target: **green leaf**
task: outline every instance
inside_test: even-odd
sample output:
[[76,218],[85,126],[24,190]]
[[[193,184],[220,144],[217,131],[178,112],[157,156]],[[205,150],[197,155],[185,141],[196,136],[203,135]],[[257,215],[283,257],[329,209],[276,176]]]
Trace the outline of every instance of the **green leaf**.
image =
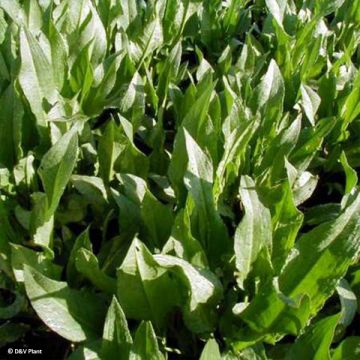
[[105,29],[96,9],[90,0],[76,1],[78,2],[67,1],[63,4],[68,8],[65,10],[67,13],[67,23],[68,31],[71,35],[68,39],[70,51],[76,57],[81,50],[90,43],[92,43],[91,62],[93,65],[101,62],[106,52],[107,45]]
[[276,121],[281,117],[282,112],[285,88],[284,81],[280,70],[277,64],[274,60],[271,60],[268,68],[260,83],[255,90],[255,103],[253,106],[253,111],[260,110],[265,116],[263,128],[263,132],[267,137],[269,132],[274,125],[272,122]]
[[[206,138],[201,130],[202,126],[204,129],[206,122],[207,114],[214,85],[211,81],[204,81],[204,86],[202,89],[198,89],[199,93],[197,99],[193,99],[189,104],[185,103],[186,97],[179,111],[184,112],[179,114],[179,120],[196,142],[202,137],[202,145],[209,145]],[[180,128],[177,133],[174,143],[174,147],[171,160],[168,171],[170,181],[180,202],[185,202],[186,192],[183,178],[187,168],[188,159],[186,155],[186,149],[184,132]],[[188,112],[183,111],[188,109]]]
[[57,29],[51,20],[49,23],[49,40],[51,48],[51,57],[52,61],[51,61],[53,69],[54,77],[54,81],[59,92],[63,89],[66,77],[66,73],[68,69],[67,59],[69,55],[68,54],[65,41],[61,33]]
[[193,265],[200,268],[204,268],[208,267],[208,263],[206,255],[199,241],[194,238],[191,233],[190,224],[190,209],[186,208],[183,210],[181,210],[177,213],[172,230],[171,236],[167,243],[164,246],[162,253],[167,254],[173,255],[172,252],[178,257],[183,259],[187,261]]
[[260,188],[263,198],[266,199],[266,206],[270,207],[273,233],[272,263],[276,273],[280,271],[284,264],[286,259],[294,245],[297,236],[303,222],[303,214],[295,207],[294,196],[289,181],[285,180],[272,188]]
[[144,114],[145,105],[144,82],[138,72],[135,72],[120,102],[120,106],[119,107],[121,112],[130,119],[132,124],[135,131],[137,130],[140,124],[141,119]]
[[87,342],[83,345],[78,346],[76,350],[68,357],[68,360],[96,360],[100,359],[101,355],[101,342],[100,340],[97,340],[93,341]]
[[345,279],[341,279],[336,289],[340,299],[341,307],[341,315],[339,321],[339,325],[345,328],[349,326],[352,322],[356,314],[357,310],[357,298],[351,288],[349,284]]
[[340,157],[340,161],[344,169],[346,177],[345,194],[347,194],[351,192],[353,188],[357,185],[358,181],[358,179],[357,172],[349,165],[345,152],[342,152],[341,156]]
[[38,126],[43,129],[41,131],[43,132],[47,125],[47,118],[44,106],[44,101],[47,101],[51,106],[57,101],[57,93],[54,78],[50,61],[44,52],[38,41],[35,38],[27,29],[21,29],[20,34],[20,48],[21,64],[19,76],[19,82],[32,111],[36,118]]
[[[347,126],[347,125],[353,121],[359,115],[360,111],[359,101],[360,97],[359,87],[360,85],[360,72],[358,72],[356,78],[355,76],[353,87],[351,92],[350,93],[346,98],[344,102],[340,113],[342,118],[344,119],[344,123],[342,125],[345,130]],[[343,0],[339,0],[337,1],[341,1]]]
[[33,207],[30,215],[30,219],[29,228],[35,244],[41,246],[48,255],[51,259],[54,255],[52,248],[53,246],[53,236],[54,218],[53,214],[49,212],[49,204],[47,195],[44,193],[33,193],[32,198],[33,203]]
[[108,199],[107,200],[108,195],[103,181],[101,178],[93,176],[77,175],[71,175],[71,181],[82,196],[97,209],[102,210],[106,204]]
[[331,118],[327,118],[319,120],[315,127],[309,128],[304,129],[301,133],[298,146],[296,148],[292,153],[289,160],[298,170],[305,170],[309,165],[311,161],[315,156],[320,147],[323,142],[325,136],[328,135],[333,128],[335,124],[335,119]]
[[13,86],[10,84],[0,98],[0,107],[2,110],[0,114],[0,142],[2,145],[0,148],[0,163],[10,168],[15,165],[22,155],[21,143],[22,121],[24,112],[22,104]]
[[99,171],[103,180],[105,184],[112,180],[114,173],[113,168],[115,160],[118,154],[116,147],[115,140],[115,126],[114,121],[110,120],[105,129],[104,133],[101,137],[99,143],[98,151],[99,167]]
[[81,101],[82,103],[87,96],[94,81],[94,70],[91,61],[90,62],[92,47],[92,43],[88,43],[81,51],[77,57],[71,69],[71,75],[69,81],[71,88],[74,93],[81,93]]
[[200,360],[221,360],[221,356],[220,352],[219,347],[215,339],[209,339],[206,343],[204,348],[201,354]]
[[326,16],[337,10],[344,4],[345,0],[331,0],[327,1],[325,0],[321,0],[315,3],[316,4],[315,8],[320,16]]
[[163,41],[163,36],[161,24],[159,16],[156,10],[149,22],[143,27],[141,35],[137,38],[131,51],[131,55],[134,61],[140,66],[147,57],[153,53],[156,49],[160,47]]
[[69,255],[67,264],[66,269],[66,275],[68,283],[71,287],[75,287],[78,285],[82,278],[79,273],[76,267],[76,258],[78,250],[82,249],[86,249],[90,251],[92,250],[92,245],[89,236],[89,228],[85,229],[76,239]]
[[216,323],[217,319],[215,308],[222,297],[222,288],[221,284],[215,275],[209,271],[197,269],[184,260],[168,255],[154,255],[154,259],[162,268],[167,269],[172,273],[172,278],[175,277],[183,285],[183,289],[178,289],[186,294],[186,306],[183,305],[184,311],[184,319],[187,325],[193,332],[200,333],[204,333],[212,331]]
[[330,360],[330,348],[339,319],[340,315],[336,315],[324,318],[308,328],[304,334],[296,342],[291,348],[286,358],[290,360],[294,360],[307,358],[317,360]]
[[37,1],[25,1],[23,6],[25,11],[27,26],[28,29],[34,33],[37,34],[40,30],[42,26],[42,16],[41,9]]
[[120,305],[114,296],[108,310],[107,315],[105,321],[104,329],[103,333],[101,351],[102,356],[107,359],[117,358],[120,360],[127,360],[129,357],[129,353],[133,342],[127,323],[125,315]]
[[134,342],[130,353],[129,360],[140,360],[144,359],[155,360],[164,360],[164,355],[160,352],[156,336],[151,322],[147,321],[141,323],[138,328],[135,334]]
[[35,311],[40,318],[50,329],[66,339],[73,342],[81,342],[88,339],[96,339],[99,335],[99,330],[102,325],[105,311],[103,301],[94,294],[79,291],[70,289],[65,282],[54,281],[48,278],[29,266],[24,265],[24,276],[26,292]]
[[[229,135],[226,139],[224,146],[224,152],[216,171],[217,180],[219,189],[217,190],[220,194],[225,186],[227,178],[227,173],[230,172],[235,163],[237,162],[239,157],[245,152],[248,144],[256,131],[258,127],[259,123],[256,118],[256,121],[251,121],[241,124],[234,129]],[[236,172],[237,168],[232,170]]]
[[211,161],[187,131],[184,130],[185,141],[188,158],[188,164],[187,171],[185,175],[185,184],[194,201],[195,205],[192,216],[193,233],[199,239],[203,246],[207,250],[209,262],[215,265],[222,261],[221,256],[226,254],[229,250],[230,244],[226,228],[220,216],[215,207],[213,193],[213,166]]
[[317,93],[310,87],[306,85],[301,85],[300,90],[301,90],[302,100],[302,105],[304,109],[304,111],[308,119],[313,126],[315,125],[315,116],[320,106],[321,100],[321,99]]
[[146,238],[149,244],[151,244],[156,248],[161,249],[165,243],[169,238],[174,219],[173,218],[173,212],[170,206],[164,205],[159,201],[148,191],[146,191],[142,202],[141,209],[141,217],[145,227]]
[[360,354],[360,337],[352,336],[353,337],[349,337],[342,341],[334,351],[331,358],[333,360],[355,360],[359,358]]
[[256,191],[256,187],[254,182],[249,176],[242,176],[240,184],[240,198],[245,211],[245,215],[236,230],[234,240],[234,250],[236,258],[236,267],[238,271],[237,281],[240,287],[243,287],[243,283],[247,276],[251,270],[252,265],[256,260],[259,254],[263,248],[267,248],[271,255],[272,245],[272,228],[270,211],[261,202]]
[[62,136],[58,142],[43,156],[38,172],[41,178],[48,200],[48,216],[51,216],[55,211],[60,201],[60,199],[70,178],[76,162],[78,147],[77,126],[73,126],[66,134]]
[[17,0],[0,0],[0,8],[2,8],[16,24],[20,25],[23,24],[25,14],[24,13],[22,8]]
[[[323,305],[325,301],[334,291],[339,280],[343,277],[351,263],[359,253],[360,249],[359,217],[360,209],[360,195],[357,191],[352,197],[346,199],[347,205],[336,219],[320,225],[302,236],[297,243],[297,251],[283,270],[279,278],[279,289],[285,297],[297,301],[303,297],[308,298],[310,302],[310,309],[308,302],[303,300],[299,305],[290,307],[276,291],[267,285],[256,296],[240,316],[250,327],[253,331],[246,334],[246,339],[258,339],[270,334],[289,332],[296,335],[305,324],[309,316],[314,316]],[[243,341],[238,343],[239,348],[245,345]],[[333,256],[342,253],[341,257]],[[272,303],[271,308],[265,305]],[[288,314],[289,308],[293,314]],[[298,318],[302,316],[302,321]]]
[[100,270],[98,260],[94,254],[90,251],[86,249],[82,248],[76,252],[75,264],[76,268],[81,274],[87,278],[99,289],[106,293],[111,294],[116,294],[116,280],[110,277]]
[[270,12],[279,25],[282,26],[286,7],[287,3],[286,0],[265,0],[267,6]]
[[61,274],[62,268],[58,265],[53,264],[43,253],[32,250],[20,245],[14,244],[10,244],[11,248],[11,264],[15,277],[18,282],[24,282],[24,265],[28,265],[37,270],[46,276],[53,279],[59,279]]
[[[163,327],[166,323],[169,313],[177,303],[179,298],[177,287],[177,282],[170,277],[166,269],[161,268],[147,249],[139,240],[135,239],[132,243],[123,262],[117,272],[118,285],[117,296],[120,304],[126,314],[127,318],[139,320],[151,320],[157,328]],[[168,294],[165,298],[163,295],[166,292]]]

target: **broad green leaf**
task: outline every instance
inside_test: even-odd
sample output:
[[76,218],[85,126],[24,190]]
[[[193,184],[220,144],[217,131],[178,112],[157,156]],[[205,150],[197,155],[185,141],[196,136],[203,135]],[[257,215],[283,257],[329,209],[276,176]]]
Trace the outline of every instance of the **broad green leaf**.
[[200,360],[221,360],[221,356],[220,352],[219,347],[215,339],[211,339],[207,341],[201,354]]
[[[179,296],[177,288],[177,282],[170,277],[166,269],[160,267],[151,254],[147,249],[139,240],[135,239],[132,243],[123,262],[117,272],[117,279],[118,284],[117,295],[119,302],[125,313],[127,318],[139,320],[151,320],[157,328],[163,327],[166,323],[169,313],[178,302]],[[166,298],[162,295],[166,293]]]
[[280,271],[284,264],[286,259],[295,243],[295,240],[303,222],[303,214],[295,207],[294,196],[289,181],[287,180],[270,189],[261,189],[262,195],[266,197],[266,205],[270,208],[271,214],[273,233],[272,264],[276,272]]
[[352,336],[345,339],[337,346],[332,355],[331,359],[334,360],[355,360],[359,358],[360,354],[360,337]]
[[92,115],[102,113],[103,107],[107,106],[108,102],[110,103],[110,96],[115,86],[120,65],[125,55],[122,51],[113,55],[105,59],[103,63],[96,67],[94,73],[94,78],[95,84],[92,84],[90,92],[85,101],[83,107],[86,112],[87,113]]
[[184,319],[188,327],[194,332],[199,333],[203,333],[212,331],[213,327],[216,323],[217,317],[215,312],[215,308],[222,296],[222,287],[217,278],[214,274],[207,270],[199,270],[192,266],[188,262],[169,255],[155,255],[154,258],[161,268],[168,269],[172,276],[171,278],[175,277],[182,286],[179,290],[184,293],[184,288],[187,299],[184,308]]
[[277,63],[272,59],[267,70],[260,83],[256,89],[256,106],[255,110],[260,109],[266,109],[266,115],[270,120],[274,117],[278,118],[282,111],[282,107],[284,98],[284,81],[281,73]]
[[317,2],[315,7],[320,16],[326,16],[337,10],[344,4],[345,0],[331,0],[327,1],[323,0],[321,0]]
[[345,152],[342,152],[341,156],[340,157],[340,161],[344,169],[346,177],[345,193],[347,194],[351,192],[353,188],[357,185],[358,181],[358,179],[357,172],[349,165]]
[[66,134],[62,136],[58,142],[45,154],[41,161],[40,167],[38,171],[42,181],[48,200],[48,215],[51,216],[55,211],[60,201],[60,199],[70,178],[76,162],[78,147],[77,126],[73,126]]
[[38,125],[43,131],[47,124],[47,118],[44,106],[44,102],[48,102],[48,104],[53,105],[58,98],[52,69],[50,61],[47,57],[39,43],[33,35],[27,29],[21,29],[20,34],[20,48],[21,64],[19,76],[19,82],[32,111],[36,118]]
[[[258,121],[250,122],[251,121],[236,127],[226,139],[224,146],[224,152],[216,171],[217,180],[219,189],[217,190],[220,194],[225,186],[227,180],[226,175],[234,165],[239,157],[244,153],[249,142],[257,129],[258,125]],[[236,171],[237,169],[232,170]]]
[[76,239],[69,255],[66,270],[67,281],[71,287],[75,287],[79,282],[82,278],[77,270],[75,261],[76,261],[77,252],[82,248],[91,251],[92,249],[92,245],[89,236],[89,228],[85,229]]
[[225,254],[228,250],[229,243],[226,229],[215,207],[214,198],[212,194],[213,182],[213,166],[209,158],[185,129],[184,132],[188,161],[187,171],[185,175],[185,184],[195,203],[195,207],[192,216],[192,220],[194,232],[208,252],[209,261],[214,264],[221,262],[221,254]]
[[127,115],[127,116],[131,121],[134,129],[137,130],[140,124],[141,119],[144,113],[145,106],[144,87],[144,82],[139,73],[135,72],[127,88],[125,93],[121,99],[119,108],[122,113]]
[[155,9],[155,12],[150,20],[144,27],[141,34],[132,45],[133,45],[130,50],[131,51],[131,55],[134,61],[138,66],[142,64],[146,58],[150,55],[159,47],[160,47],[163,41],[163,36],[161,24],[160,20],[159,15]]
[[327,118],[319,120],[315,127],[309,128],[305,128],[300,135],[298,146],[296,148],[292,153],[289,160],[298,170],[305,170],[309,165],[311,161],[315,156],[320,147],[324,140],[324,137],[330,133],[333,128],[335,124],[335,119],[331,118]]
[[29,30],[35,34],[37,34],[40,30],[42,26],[42,16],[41,9],[38,3],[38,1],[25,1],[23,5],[23,7],[25,11],[27,27]]
[[313,126],[315,125],[315,116],[320,105],[321,101],[321,99],[317,93],[310,87],[306,85],[301,85],[300,90],[301,90],[302,100],[302,105],[305,113],[308,119]]
[[68,55],[65,41],[63,37],[60,33],[55,26],[51,20],[49,23],[49,40],[51,48],[51,57],[52,61],[51,61],[53,69],[54,76],[54,80],[57,88],[60,93],[63,88],[65,82],[66,74],[68,67],[67,61]]
[[99,289],[106,293],[111,294],[116,294],[116,280],[107,275],[102,271],[100,270],[98,260],[94,254],[90,251],[86,249],[82,248],[76,251],[75,264],[77,271],[87,278]]
[[234,250],[236,258],[236,267],[238,271],[237,280],[240,287],[243,287],[244,281],[251,270],[252,265],[256,260],[261,250],[266,247],[271,255],[272,243],[272,228],[270,211],[261,203],[256,190],[256,186],[253,180],[247,176],[242,176],[240,183],[240,198],[245,212],[244,216],[236,230],[234,237]]
[[188,207],[178,212],[174,221],[172,232],[170,238],[162,250],[162,253],[171,255],[176,254],[176,256],[183,259],[187,261],[191,264],[200,268],[204,268],[208,267],[208,263],[206,255],[203,248],[199,242],[192,236],[190,226],[190,216],[189,212],[191,211]]
[[149,168],[149,158],[135,145],[134,138],[134,134],[135,130],[133,124],[122,116],[118,116],[122,126],[119,135],[118,144],[121,150],[117,159],[114,165],[115,172],[126,173],[133,174],[145,178],[148,176]]
[[102,300],[93,294],[70,289],[65,282],[54,281],[48,278],[29,266],[25,265],[24,270],[24,276],[26,292],[35,311],[45,324],[53,331],[72,342],[81,342],[87,339],[93,339],[97,337],[103,321],[104,315],[104,305]]
[[341,279],[336,289],[340,299],[341,306],[341,310],[339,322],[339,326],[341,326],[344,328],[349,327],[352,322],[356,314],[357,308],[357,299],[349,284],[345,279]]
[[72,175],[70,180],[74,185],[74,186],[85,199],[89,201],[94,207],[100,210],[106,205],[107,201],[107,194],[105,186],[103,181],[101,178],[92,176],[76,175]]
[[285,87],[284,80],[278,65],[275,60],[271,60],[268,68],[265,74],[262,78],[258,86],[255,88],[251,106],[253,112],[259,111],[262,115],[261,132],[262,136],[268,138],[274,136],[275,130],[277,123],[282,116],[285,93]]
[[23,106],[13,86],[10,84],[0,98],[0,107],[2,110],[0,114],[0,143],[2,144],[0,148],[0,163],[10,168],[19,160],[22,154],[21,143],[22,120],[24,112],[23,110]]
[[43,253],[32,250],[20,245],[14,244],[10,244],[11,248],[11,263],[15,277],[18,282],[24,282],[24,265],[27,265],[39,271],[44,275],[48,277],[56,280],[60,278],[62,268],[60,266],[53,264],[50,260],[46,258]]
[[47,255],[52,258],[54,255],[52,248],[53,248],[53,238],[54,218],[53,214],[49,212],[49,203],[47,195],[44,193],[33,193],[32,197],[33,207],[30,216],[29,228],[35,244],[43,248]]
[[319,177],[313,175],[309,172],[306,171],[302,173],[297,175],[298,176],[296,180],[293,184],[293,194],[295,205],[298,206],[300,205],[310,198],[314,192],[318,184]]
[[117,358],[121,360],[127,360],[129,357],[129,353],[131,346],[133,342],[127,323],[125,315],[121,307],[114,296],[108,310],[106,318],[104,327],[102,340],[101,353],[104,358]]
[[128,360],[140,360],[144,359],[155,360],[164,360],[164,355],[160,352],[156,336],[151,322],[147,321],[141,323],[138,328],[135,334],[134,341]]
[[[204,133],[201,132],[201,127],[205,127],[206,120],[214,85],[211,81],[203,83],[205,84],[203,89],[198,89],[199,93],[196,100],[189,104],[183,104],[180,110],[185,113],[179,115],[179,121],[181,121],[183,126],[190,135],[196,141],[202,137]],[[186,149],[184,132],[179,128],[174,143],[174,147],[168,172],[171,183],[180,202],[185,202],[186,190],[183,178],[187,168],[188,159],[186,155]],[[209,145],[204,136],[200,145]],[[183,111],[188,109],[188,111]]]
[[[312,358],[357,358],[357,340],[346,336],[357,334],[356,323],[359,309],[360,197],[357,187],[360,152],[360,77],[359,66],[360,0],[149,0],[0,0],[0,273],[0,317],[7,321],[0,331],[0,342],[21,344],[35,334],[41,338],[48,332],[49,345],[58,335],[73,345],[53,348],[53,357],[75,359],[168,359],[176,358],[259,359]],[[16,323],[32,330],[25,338]],[[337,323],[326,325],[333,314],[340,314]]]
[[287,2],[286,0],[266,0],[266,5],[274,18],[278,23],[281,27],[282,26]]
[[102,22],[93,4],[90,0],[83,0],[74,2],[70,0],[66,0],[64,4],[67,9],[68,31],[70,32],[70,37],[68,38],[70,51],[75,58],[83,48],[91,42],[92,44],[92,53],[91,60],[92,64],[99,64],[102,60],[105,54],[107,46],[106,33]]
[[339,215],[341,211],[341,207],[340,204],[336,204],[331,203],[324,205],[320,205],[313,207],[308,208],[305,214],[305,222],[311,226],[315,226],[328,221],[336,219]]
[[[157,89],[157,93],[160,99],[162,99],[167,96],[170,83],[176,76],[179,70],[181,60],[182,48],[180,41],[173,48],[170,53],[168,58],[163,66],[163,68],[160,74]],[[176,0],[175,1],[171,1],[172,4],[176,3]]]
[[343,104],[341,111],[341,116],[344,120],[343,127],[345,129],[349,123],[350,123],[359,115],[360,111],[359,101],[360,97],[359,87],[360,85],[360,72],[358,72],[356,77],[354,80],[353,88],[351,92],[346,98]]
[[80,93],[80,101],[83,102],[88,95],[92,85],[94,81],[94,69],[90,60],[91,56],[92,48],[92,43],[88,43],[80,52],[71,68],[70,75],[69,83],[73,92],[76,93]]
[[[256,174],[260,175],[267,171],[269,172],[270,181],[275,182],[284,177],[284,165],[283,160],[286,165],[286,158],[291,154],[292,150],[296,147],[299,137],[301,130],[301,117],[297,117],[289,126],[284,128],[271,142],[266,141],[266,150],[264,154],[262,154],[262,160],[258,169],[256,169]],[[278,161],[274,163],[274,159],[278,159]]]
[[68,360],[99,360],[101,357],[101,342],[100,340],[97,340],[93,341],[87,342],[83,345],[78,346],[76,350],[68,357]]
[[[271,287],[267,286],[257,294],[250,304],[240,316],[243,320],[247,322],[252,330],[252,336],[248,331],[247,338],[258,339],[270,334],[283,334],[284,331],[297,334],[305,324],[308,316],[314,316],[323,305],[325,301],[334,291],[338,281],[343,277],[349,266],[359,253],[360,249],[359,224],[360,196],[358,192],[347,198],[347,205],[335,220],[322,224],[302,236],[297,243],[297,251],[283,270],[279,278],[279,287],[282,294],[286,297],[296,301],[304,296],[310,300],[310,309],[308,303],[303,301],[296,307],[292,306],[293,315],[288,314],[289,306]],[[238,343],[239,348],[245,345],[244,341]],[[301,315],[303,321],[295,319]],[[341,258],[334,255],[341,253]],[[263,306],[272,303],[271,307]],[[292,321],[289,316],[294,316]]]
[[110,120],[105,129],[104,133],[101,137],[99,141],[98,153],[99,161],[99,171],[102,178],[105,184],[112,180],[114,173],[113,169],[114,163],[119,152],[116,146],[115,140],[116,136],[115,134],[116,130],[115,125],[113,120]]
[[124,30],[126,30],[129,25],[135,20],[138,14],[138,11],[137,4],[135,0],[123,0],[125,1],[120,1],[121,11],[122,9],[122,14],[120,19],[120,23]]
[[141,219],[141,204],[147,190],[147,185],[145,181],[139,177],[128,174],[117,174],[117,177],[121,185],[121,194],[112,189],[112,194],[119,208],[119,226],[122,233],[129,238],[132,239],[136,233],[140,231]]
[[0,8],[2,8],[10,17],[15,23],[19,25],[23,24],[25,14],[18,1],[16,0],[0,0]]
[[173,217],[173,213],[171,207],[163,204],[159,201],[147,190],[143,199],[141,207],[141,218],[143,222],[145,227],[144,232],[145,232],[144,237],[145,236],[149,244],[152,244],[155,248],[161,249],[170,236],[172,226],[174,221]]
[[330,360],[330,348],[334,335],[335,331],[340,315],[334,315],[323,319],[308,328],[305,332],[295,343],[291,348],[286,358],[287,359],[294,359],[294,360],[307,358],[317,360]]

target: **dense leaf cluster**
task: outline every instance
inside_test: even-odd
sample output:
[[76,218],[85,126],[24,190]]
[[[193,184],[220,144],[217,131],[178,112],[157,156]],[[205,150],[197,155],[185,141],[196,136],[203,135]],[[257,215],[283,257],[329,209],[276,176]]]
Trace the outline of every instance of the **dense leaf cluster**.
[[246,359],[360,359],[360,332],[353,324],[359,321],[360,275],[360,195],[356,168],[360,168],[360,0],[0,0],[0,345],[23,347],[42,339],[42,347],[49,346],[47,358],[148,360],[183,359],[219,360]]

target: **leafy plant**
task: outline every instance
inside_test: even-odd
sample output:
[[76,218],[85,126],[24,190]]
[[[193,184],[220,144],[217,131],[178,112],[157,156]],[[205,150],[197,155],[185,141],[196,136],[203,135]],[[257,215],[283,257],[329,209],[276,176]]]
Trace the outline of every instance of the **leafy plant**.
[[360,0],[267,0],[126,0],[0,0],[0,344],[5,353],[7,348],[36,347],[39,338],[46,357],[60,359],[129,359],[133,360],[198,359],[202,360],[261,359],[357,359],[360,353],[359,312],[360,286],[360,195],[358,184],[360,145]]

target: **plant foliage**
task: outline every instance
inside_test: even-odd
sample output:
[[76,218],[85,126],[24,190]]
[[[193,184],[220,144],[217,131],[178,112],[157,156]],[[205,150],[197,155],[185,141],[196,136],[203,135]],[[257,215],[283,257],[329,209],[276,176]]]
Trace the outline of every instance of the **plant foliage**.
[[197,359],[205,360],[258,359],[359,359],[360,353],[359,310],[360,288],[360,191],[357,185],[360,159],[360,0],[39,0],[0,0],[0,346],[20,348],[41,338],[44,351],[58,359],[113,359],[134,360]]

